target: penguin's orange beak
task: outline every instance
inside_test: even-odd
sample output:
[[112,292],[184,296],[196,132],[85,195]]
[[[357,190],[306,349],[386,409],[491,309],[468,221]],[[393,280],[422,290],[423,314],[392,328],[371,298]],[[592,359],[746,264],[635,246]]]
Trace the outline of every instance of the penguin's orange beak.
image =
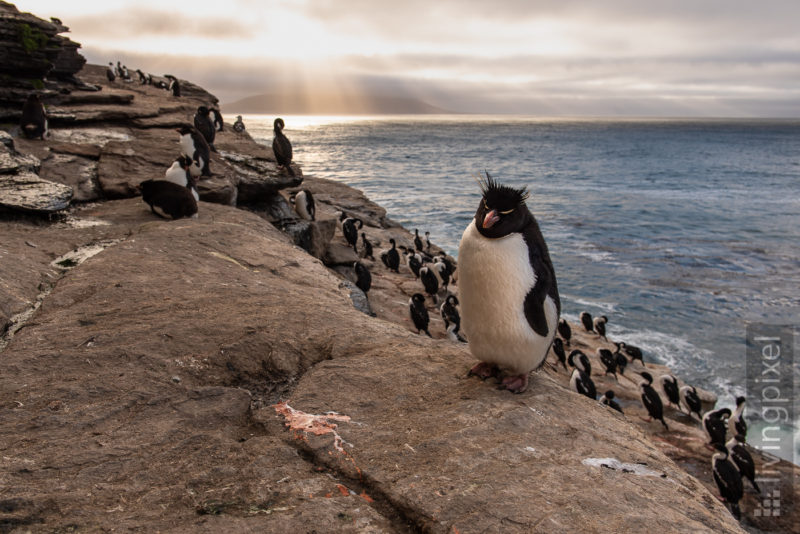
[[488,213],[487,213],[483,221],[482,225],[484,229],[488,229],[498,222],[500,218],[496,210],[492,210]]

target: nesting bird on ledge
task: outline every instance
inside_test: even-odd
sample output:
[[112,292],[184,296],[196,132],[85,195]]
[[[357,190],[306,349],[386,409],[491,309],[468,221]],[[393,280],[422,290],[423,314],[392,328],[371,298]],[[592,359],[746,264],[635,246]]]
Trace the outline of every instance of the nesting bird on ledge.
[[292,145],[288,138],[284,135],[283,130],[285,124],[282,118],[276,118],[274,121],[274,135],[272,147],[278,165],[284,167],[290,176],[294,176],[295,174],[291,166],[292,156]]
[[481,183],[482,196],[474,217],[463,233],[459,249],[459,278],[462,324],[468,337],[470,351],[480,361],[469,372],[485,379],[498,374],[500,366],[509,369],[512,373],[501,380],[501,387],[520,394],[528,388],[529,372],[541,366],[553,341],[560,313],[560,303],[555,274],[546,244],[536,221],[525,202],[529,195],[524,188],[518,189],[498,184],[487,172]]

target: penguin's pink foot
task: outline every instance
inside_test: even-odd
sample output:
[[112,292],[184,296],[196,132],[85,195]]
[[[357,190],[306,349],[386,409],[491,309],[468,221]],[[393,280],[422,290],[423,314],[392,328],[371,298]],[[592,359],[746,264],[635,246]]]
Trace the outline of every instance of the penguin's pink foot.
[[528,388],[529,382],[529,373],[525,373],[523,374],[507,376],[501,382],[500,387],[508,390],[514,393],[522,393]]
[[472,367],[469,372],[467,376],[471,376],[475,375],[484,380],[488,378],[497,376],[499,372],[499,369],[497,365],[484,362],[480,362]]

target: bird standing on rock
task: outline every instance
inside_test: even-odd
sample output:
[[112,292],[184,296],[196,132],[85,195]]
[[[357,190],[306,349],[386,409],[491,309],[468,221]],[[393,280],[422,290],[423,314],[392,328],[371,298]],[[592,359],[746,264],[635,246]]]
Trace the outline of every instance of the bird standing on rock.
[[371,288],[372,278],[370,273],[366,266],[365,266],[360,262],[354,262],[354,270],[357,278],[356,282],[356,286],[363,291],[366,295]]
[[312,192],[306,189],[302,189],[294,195],[294,202],[295,210],[302,219],[313,221],[315,220],[315,203]]
[[561,363],[565,370],[568,370],[566,362],[566,356],[562,341],[559,337],[555,337],[552,345],[552,349],[558,360]]
[[361,236],[362,238],[362,251],[361,255],[362,257],[370,259],[374,261],[375,259],[373,255],[373,246],[371,242],[367,239],[366,234],[362,232]]
[[209,108],[201,105],[197,109],[193,119],[196,130],[201,133],[212,151],[217,152],[216,148],[214,146],[216,131],[211,117]]
[[421,251],[423,250],[423,246],[419,233],[418,229],[415,229],[414,245],[415,245],[416,250]]
[[590,313],[584,311],[581,312],[579,317],[582,324],[584,328],[587,332],[593,332],[593,319]]
[[429,321],[429,315],[425,305],[425,296],[419,293],[415,293],[409,301],[409,308],[410,316],[418,334],[423,331],[430,337],[432,337],[428,329]]
[[561,309],[555,274],[546,244],[536,221],[525,202],[528,197],[528,191],[498,184],[487,172],[481,183],[482,196],[474,217],[463,233],[459,249],[459,281],[462,318],[471,353],[480,361],[469,372],[483,378],[498,375],[500,365],[512,373],[501,380],[501,387],[520,394],[527,389],[530,372],[543,364],[554,337]]
[[433,269],[426,264],[419,270],[420,278],[427,294],[430,295],[435,304],[437,301],[437,295],[439,287],[438,279],[434,273]]
[[702,420],[703,428],[710,441],[705,445],[712,450],[716,446],[724,446],[726,442],[725,438],[727,433],[726,424],[727,419],[731,416],[731,411],[728,407],[710,411],[705,413]]
[[594,331],[600,336],[606,340],[606,324],[607,320],[604,315],[600,317],[593,318],[593,323]]
[[696,389],[694,386],[683,385],[679,391],[682,400],[687,409],[687,413],[691,416],[691,413],[696,413],[698,418],[702,420],[701,412],[702,404]]
[[613,390],[607,390],[599,400],[600,403],[613,409],[619,412],[619,413],[624,414],[623,410],[619,404],[615,399],[615,394]]
[[441,307],[440,312],[446,328],[449,337],[455,341],[466,342],[466,340],[461,336],[459,331],[461,322],[460,315],[456,306],[459,304],[458,298],[453,295],[448,295]]
[[296,176],[291,166],[293,156],[291,143],[288,138],[284,135],[283,130],[285,124],[283,118],[276,118],[274,121],[274,136],[272,144],[272,148],[278,165],[285,168],[290,176]]
[[394,238],[391,238],[389,241],[391,245],[392,245],[390,249],[386,251],[381,254],[381,259],[388,269],[397,273],[399,273],[399,253],[396,248],[396,242]]
[[180,135],[180,146],[181,154],[190,158],[194,163],[190,169],[191,175],[197,177],[201,175],[206,176],[211,176],[209,164],[210,156],[210,149],[204,137],[194,128],[190,126],[184,126],[176,130]]
[[570,344],[571,335],[572,331],[570,326],[565,319],[560,319],[557,327],[558,333],[566,344]]
[[713,476],[722,497],[729,507],[732,514],[737,520],[741,520],[741,512],[738,504],[743,496],[743,485],[742,478],[738,470],[729,457],[728,449],[723,445],[716,445],[716,452],[713,456],[711,461]]
[[647,372],[641,372],[640,375],[646,380],[639,385],[642,403],[649,415],[648,421],[654,420],[660,420],[667,431],[669,429],[663,417],[663,404],[656,390],[652,387],[653,377]]
[[744,396],[739,396],[736,400],[736,407],[728,421],[728,428],[732,436],[740,435],[746,438],[747,430],[747,425],[743,416],[744,409],[746,400]]
[[660,382],[668,400],[669,404],[675,405],[676,408],[679,408],[680,397],[677,379],[672,375],[663,375],[658,378]]
[[728,450],[731,459],[739,471],[742,477],[748,479],[756,492],[761,493],[761,490],[755,480],[755,464],[753,459],[749,452],[744,445],[746,439],[741,435],[734,435],[725,445]]
[[346,218],[342,223],[342,231],[345,238],[348,243],[354,250],[357,254],[358,231],[363,227],[363,221],[358,218]]

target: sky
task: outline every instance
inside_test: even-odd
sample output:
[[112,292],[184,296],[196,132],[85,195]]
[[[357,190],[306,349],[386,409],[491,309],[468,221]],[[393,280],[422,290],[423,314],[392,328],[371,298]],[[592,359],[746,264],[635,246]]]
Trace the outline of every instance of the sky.
[[42,18],[59,17],[71,31],[68,37],[82,44],[81,53],[92,63],[115,61],[156,74],[171,73],[205,87],[225,104],[252,95],[287,91],[363,93],[414,98],[450,111],[476,113],[513,113],[545,116],[750,117],[800,118],[800,0],[675,0],[664,2],[633,0],[391,0],[230,0],[224,1],[148,0],[23,0],[14,5]]

